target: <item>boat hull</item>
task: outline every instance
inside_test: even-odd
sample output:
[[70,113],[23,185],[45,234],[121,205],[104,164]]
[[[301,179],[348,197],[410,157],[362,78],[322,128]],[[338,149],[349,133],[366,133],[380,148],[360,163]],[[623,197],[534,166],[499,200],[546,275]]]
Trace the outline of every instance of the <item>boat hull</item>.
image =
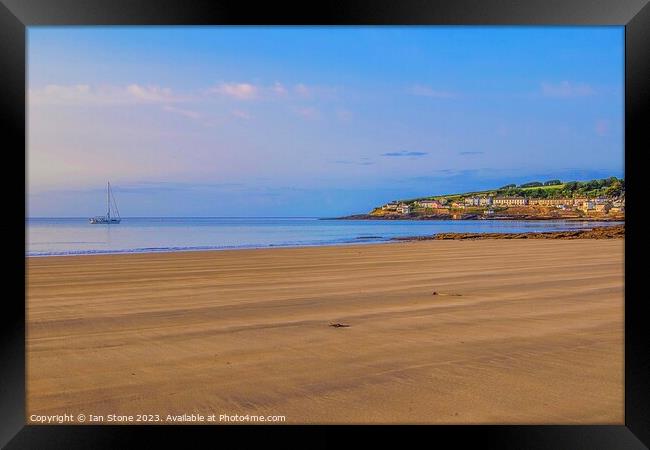
[[95,218],[90,218],[89,221],[92,224],[119,224],[121,220],[122,219],[108,219],[104,217],[97,217]]

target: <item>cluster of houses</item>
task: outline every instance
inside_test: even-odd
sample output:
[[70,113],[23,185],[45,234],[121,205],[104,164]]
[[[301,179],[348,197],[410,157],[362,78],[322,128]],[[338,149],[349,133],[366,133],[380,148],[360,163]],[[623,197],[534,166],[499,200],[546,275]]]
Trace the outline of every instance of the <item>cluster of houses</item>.
[[403,202],[394,201],[382,206],[381,210],[403,214],[409,214],[413,207],[436,210],[463,209],[470,207],[487,207],[486,213],[493,213],[492,207],[516,207],[537,206],[554,207],[560,209],[578,209],[585,212],[620,213],[624,212],[625,202],[624,197],[615,199],[603,197],[593,198],[580,197],[572,198],[540,198],[493,196],[470,196],[461,200],[449,202],[445,198],[418,200],[411,205]]
[[411,206],[408,204],[401,202],[394,201],[382,206],[382,210],[387,211],[396,212],[402,214],[409,214],[411,211]]

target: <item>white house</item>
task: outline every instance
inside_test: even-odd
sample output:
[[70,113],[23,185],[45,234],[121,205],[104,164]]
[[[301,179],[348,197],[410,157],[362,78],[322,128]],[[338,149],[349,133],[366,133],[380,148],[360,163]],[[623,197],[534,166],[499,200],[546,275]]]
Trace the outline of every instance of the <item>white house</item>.
[[382,206],[382,210],[395,211],[397,210],[399,205],[398,202],[391,202],[387,204]]
[[528,205],[528,198],[522,197],[495,197],[493,203],[497,206],[519,206]]
[[418,205],[423,208],[429,208],[436,209],[441,207],[442,206],[440,202],[436,200],[423,200],[418,202]]
[[464,202],[466,206],[480,206],[480,200],[482,200],[478,197],[468,197],[464,199]]
[[410,212],[410,206],[407,204],[400,204],[397,209],[397,213],[398,212],[402,214],[409,214]]

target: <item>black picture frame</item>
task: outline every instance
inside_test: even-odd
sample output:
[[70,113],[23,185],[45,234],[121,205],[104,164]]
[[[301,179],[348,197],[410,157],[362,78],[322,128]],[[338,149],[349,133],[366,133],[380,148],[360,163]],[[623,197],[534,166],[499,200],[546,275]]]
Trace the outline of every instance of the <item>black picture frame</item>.
[[25,228],[19,213],[25,210],[25,197],[16,192],[8,201],[11,213],[4,221],[21,239],[8,239],[6,245],[7,279],[12,289],[2,301],[0,353],[1,358],[0,401],[0,444],[9,449],[28,448],[128,448],[139,442],[151,448],[157,443],[198,446],[198,439],[206,439],[210,447],[235,438],[241,447],[255,437],[263,445],[280,442],[285,447],[294,440],[310,447],[326,447],[344,445],[352,433],[361,434],[366,446],[379,443],[401,445],[416,438],[432,444],[451,441],[455,447],[470,443],[505,449],[615,449],[640,449],[650,445],[650,362],[644,312],[645,296],[641,295],[642,261],[641,231],[638,221],[642,182],[640,158],[650,146],[650,128],[645,120],[650,103],[650,7],[647,0],[463,0],[435,1],[413,0],[351,0],[346,2],[288,3],[266,2],[252,5],[242,1],[122,0],[0,0],[0,110],[4,131],[4,156],[12,155],[15,160],[4,168],[12,174],[12,185],[25,184],[26,123],[26,27],[38,25],[295,25],[374,25],[625,25],[625,173],[627,191],[625,261],[625,424],[616,426],[394,426],[217,426],[25,426],[25,303],[25,283]]

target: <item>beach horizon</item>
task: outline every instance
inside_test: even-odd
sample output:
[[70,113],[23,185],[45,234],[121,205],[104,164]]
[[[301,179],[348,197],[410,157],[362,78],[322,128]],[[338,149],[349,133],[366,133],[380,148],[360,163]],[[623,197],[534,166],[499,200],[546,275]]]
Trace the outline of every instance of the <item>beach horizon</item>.
[[31,218],[28,223],[26,257],[172,252],[264,248],[290,248],[377,243],[383,243],[395,240],[421,239],[439,235],[479,233],[492,236],[555,232],[581,232],[591,229],[607,229],[624,226],[624,222],[551,220],[450,220],[424,221],[420,220],[360,221],[322,221],[318,219],[289,217],[277,218],[218,218],[163,217],[159,218],[122,218],[121,224],[107,225],[94,225],[82,218]]

